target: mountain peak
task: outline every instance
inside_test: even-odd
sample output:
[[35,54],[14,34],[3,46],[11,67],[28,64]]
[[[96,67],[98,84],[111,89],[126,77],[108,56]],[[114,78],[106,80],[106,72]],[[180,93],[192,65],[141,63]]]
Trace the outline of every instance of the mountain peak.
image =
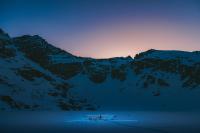
[[4,33],[4,32],[0,27],[0,34]]
[[4,39],[9,40],[10,38],[8,34],[6,33],[0,28],[0,39]]
[[40,36],[38,35],[22,35],[24,36],[16,37],[14,39],[15,43],[20,44],[26,45],[28,46],[32,46],[30,47],[34,46],[41,47],[41,48],[54,47],[50,44],[44,39]]
[[160,50],[150,49],[144,52],[142,52],[140,53],[135,55],[134,59],[139,59],[143,58],[143,57],[148,55],[154,52],[158,51]]
[[46,40],[43,38],[39,35],[33,35],[32,38],[40,40]]
[[24,35],[19,37],[13,38],[16,39],[27,40],[40,41],[44,41],[46,40],[41,37],[42,36],[36,35]]

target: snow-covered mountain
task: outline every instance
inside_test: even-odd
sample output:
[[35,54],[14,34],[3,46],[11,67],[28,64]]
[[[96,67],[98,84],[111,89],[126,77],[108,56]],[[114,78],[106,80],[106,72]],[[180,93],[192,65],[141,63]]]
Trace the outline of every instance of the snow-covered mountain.
[[104,59],[98,59],[78,57],[71,54],[50,44],[38,35],[33,36],[27,35],[15,38],[11,38],[4,31],[0,30],[0,110],[114,110],[183,110],[199,110],[200,108],[198,101],[200,100],[200,52],[196,51],[195,52],[151,50],[138,54],[133,58],[129,57],[123,58],[123,57]]

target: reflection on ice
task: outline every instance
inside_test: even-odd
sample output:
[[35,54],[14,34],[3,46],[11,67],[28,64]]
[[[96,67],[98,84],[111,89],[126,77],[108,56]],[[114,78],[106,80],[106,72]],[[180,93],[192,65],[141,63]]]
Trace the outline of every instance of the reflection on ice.
[[69,133],[73,132],[80,133],[98,133],[111,132],[120,133],[122,132],[131,133],[135,132],[140,133],[179,133],[177,132],[186,133],[200,133],[200,112],[5,112],[0,114],[0,131],[4,131],[3,133],[23,132],[36,133],[45,133],[43,132],[52,133],[64,133],[69,132]]
[[78,119],[68,120],[65,122],[138,122],[138,120],[130,119],[117,118],[117,115],[103,114],[95,114],[93,115],[87,115]]

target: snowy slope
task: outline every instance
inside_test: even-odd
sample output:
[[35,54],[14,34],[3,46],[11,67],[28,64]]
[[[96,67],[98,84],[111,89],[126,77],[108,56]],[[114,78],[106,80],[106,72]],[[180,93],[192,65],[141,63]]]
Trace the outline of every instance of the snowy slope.
[[71,54],[50,44],[38,35],[33,36],[27,35],[15,38],[11,38],[0,29],[0,109],[3,110],[114,110],[177,110],[200,110],[198,102],[200,99],[200,54],[198,51],[194,52],[174,51],[149,50],[140,54],[136,55],[134,59],[130,57],[123,58],[123,57],[104,59],[97,59],[78,57]]
[[53,74],[36,63],[24,56],[24,53],[18,50],[11,38],[9,44],[4,43],[4,39],[1,39],[1,44],[0,69],[0,110],[59,110],[79,110],[85,108],[85,109],[94,108],[92,105],[87,102],[85,98],[74,97],[67,91],[72,87],[67,81]]

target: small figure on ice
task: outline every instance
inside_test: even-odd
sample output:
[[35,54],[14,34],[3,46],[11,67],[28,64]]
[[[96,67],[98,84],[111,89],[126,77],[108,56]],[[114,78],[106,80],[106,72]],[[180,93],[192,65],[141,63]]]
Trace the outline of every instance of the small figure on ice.
[[113,115],[104,115],[98,114],[100,115],[87,115],[88,120],[98,121],[99,120],[104,120],[104,121],[108,120],[112,120],[117,116]]

